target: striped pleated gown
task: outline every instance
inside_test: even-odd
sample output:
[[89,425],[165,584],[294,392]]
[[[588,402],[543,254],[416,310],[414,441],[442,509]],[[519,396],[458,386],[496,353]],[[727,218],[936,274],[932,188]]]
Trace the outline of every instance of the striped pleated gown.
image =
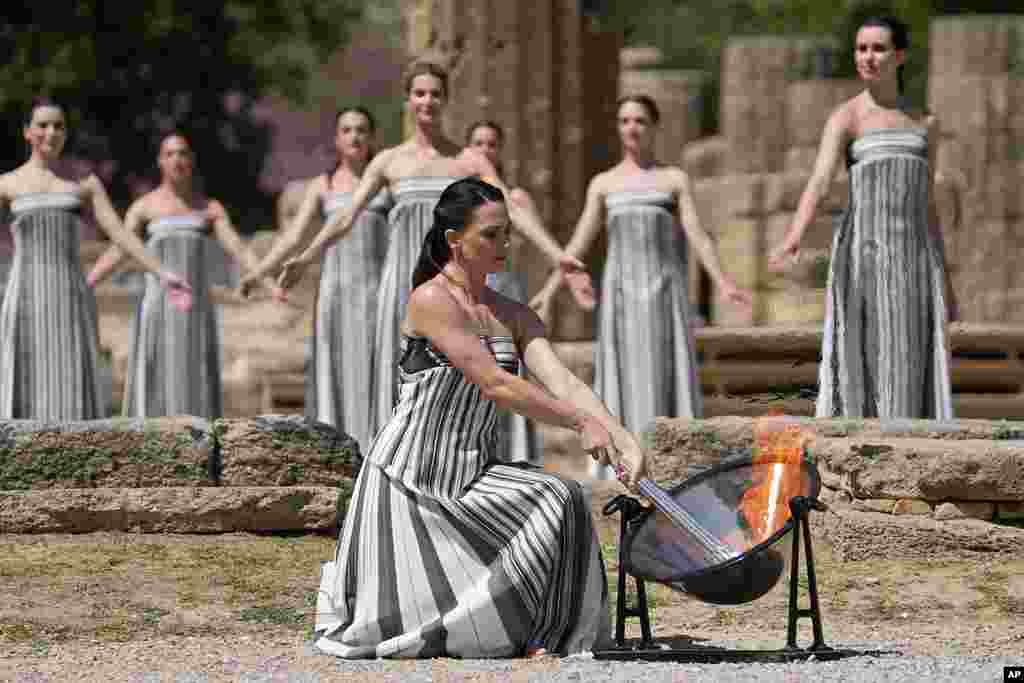
[[[607,258],[601,284],[595,365],[595,391],[613,415],[618,416],[629,432],[638,433],[647,429],[656,417],[701,417],[702,395],[697,377],[693,335],[690,323],[687,278],[687,240],[675,216],[676,201],[671,193],[652,190],[610,192],[605,199],[608,235]],[[594,464],[591,474],[598,478],[614,478],[611,468]]]
[[[391,206],[390,194],[383,190],[358,217],[350,233],[330,246],[323,257],[314,324],[313,374],[315,386],[315,418],[351,435],[366,452],[371,438],[371,397],[374,384],[374,327],[381,270],[388,243],[387,214]],[[324,195],[323,208],[326,217],[348,206],[352,198],[352,192],[337,192]]]
[[75,193],[55,192],[26,194],[12,200],[14,254],[0,314],[0,419],[78,420],[102,418],[97,367],[98,330],[95,298],[81,271],[79,251],[80,199]]
[[952,415],[947,319],[941,246],[933,238],[928,228],[929,174],[927,131],[925,129],[879,130],[860,135],[849,147],[851,202],[833,238],[816,416],[949,419]]
[[[335,561],[323,564],[315,627],[320,651],[346,658],[408,657],[509,657],[523,654],[528,646],[546,647],[550,652],[575,653],[605,644],[609,630],[606,580],[587,501],[579,484],[535,469],[495,463],[495,406],[424,338],[402,338],[400,398],[392,418],[377,436],[357,478],[338,543]],[[502,367],[517,372],[517,349],[510,337],[480,337]]]
[[[541,466],[543,459],[543,449],[539,442],[539,437],[530,420],[521,414],[506,410],[498,410],[498,429],[500,440],[498,451],[500,460],[507,463],[527,463]],[[488,286],[503,295],[525,305],[527,302],[525,275],[512,264],[508,270],[488,275]]]
[[371,433],[375,434],[391,418],[398,392],[398,379],[396,365],[399,356],[400,328],[410,293],[412,276],[419,257],[423,241],[433,224],[433,210],[444,189],[457,179],[450,177],[404,177],[391,187],[394,205],[389,214],[389,243],[378,290],[374,344],[376,356],[372,397]]
[[184,278],[192,288],[192,308],[186,312],[179,311],[170,302],[157,276],[149,273],[145,274],[145,288],[132,323],[132,336],[122,413],[127,417],[152,417],[186,415],[208,418],[222,417],[221,352],[217,316],[210,294],[209,249],[214,246],[206,216],[197,212],[158,218],[148,225],[146,247],[160,262],[163,268]]

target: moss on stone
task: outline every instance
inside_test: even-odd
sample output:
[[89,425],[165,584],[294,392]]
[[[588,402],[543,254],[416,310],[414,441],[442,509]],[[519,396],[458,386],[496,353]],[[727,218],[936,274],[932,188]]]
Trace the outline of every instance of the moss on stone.
[[338,495],[336,501],[336,515],[337,527],[340,529],[343,525],[349,503],[354,489],[353,482],[344,480],[338,484]]
[[[24,490],[56,482],[68,482],[80,487],[92,487],[112,473],[121,472],[113,479],[124,480],[125,471],[143,473],[159,476],[160,472],[183,483],[193,483],[208,480],[206,457],[189,460],[190,452],[198,446],[193,434],[185,432],[174,434],[148,429],[134,433],[129,429],[120,430],[115,427],[113,431],[122,433],[111,439],[109,434],[76,433],[67,435],[59,431],[43,431],[19,434],[7,442],[7,447],[0,447],[0,490]],[[101,445],[87,445],[97,442]]]
[[18,457],[30,449],[24,448],[4,449],[0,451],[0,490],[23,490],[32,488],[35,483],[46,481],[68,481],[83,485],[90,485],[101,471],[113,468],[113,459],[109,451],[101,448],[72,448],[51,447],[47,448],[31,449],[30,457]]

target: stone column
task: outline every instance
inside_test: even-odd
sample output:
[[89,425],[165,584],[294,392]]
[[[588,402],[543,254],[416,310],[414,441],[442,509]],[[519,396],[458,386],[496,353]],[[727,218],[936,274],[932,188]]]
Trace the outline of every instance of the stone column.
[[1024,49],[1024,18],[1015,15],[958,16],[939,17],[932,22],[930,44],[929,108],[937,118],[940,133],[936,168],[937,178],[955,183],[963,189],[960,222],[944,222],[942,227],[962,315],[972,322],[1024,322],[1024,277],[1018,264],[1024,253],[1024,203],[1020,189],[1024,174]]

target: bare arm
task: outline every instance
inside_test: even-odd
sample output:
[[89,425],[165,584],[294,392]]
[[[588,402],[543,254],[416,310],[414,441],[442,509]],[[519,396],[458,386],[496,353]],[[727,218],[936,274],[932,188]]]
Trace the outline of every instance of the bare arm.
[[[357,217],[387,182],[385,172],[390,155],[387,151],[374,157],[365,170],[353,194],[352,202],[347,208],[334,213],[306,249],[295,259],[307,264],[318,260],[327,246],[334,241],[343,238],[352,228]],[[296,244],[300,241],[301,234],[295,237]],[[296,220],[302,218],[301,210]]]
[[[113,244],[102,253],[87,277],[89,285],[95,287],[109,277],[127,258],[123,249],[118,244]],[[140,240],[146,222],[141,201],[136,201],[129,208],[125,216],[124,223],[125,230],[139,236]]]
[[580,431],[586,416],[567,401],[554,398],[528,381],[501,368],[482,344],[469,314],[442,286],[432,282],[422,285],[413,291],[408,308],[408,321],[415,332],[424,336],[449,359],[452,364],[463,372],[467,380],[479,387],[483,397],[505,408],[549,424]]
[[677,183],[679,222],[689,241],[693,246],[701,262],[723,295],[732,302],[749,305],[753,302],[750,294],[737,288],[734,282],[722,269],[713,240],[703,228],[697,211],[689,175],[679,169]]
[[278,269],[283,261],[289,257],[307,237],[307,231],[316,224],[315,217],[320,208],[321,197],[326,188],[326,180],[319,176],[306,186],[302,201],[295,216],[285,227],[282,234],[274,243],[270,250],[261,261],[247,268],[245,280],[254,282],[268,276],[268,274]]
[[557,268],[563,255],[563,249],[551,236],[544,226],[535,204],[527,193],[518,189],[508,191],[510,219],[517,230],[539,250],[543,253],[548,260]]
[[646,476],[646,460],[643,450],[635,437],[608,410],[591,388],[568,369],[556,355],[548,339],[542,322],[536,314],[525,307],[520,315],[523,332],[517,342],[524,351],[523,357],[531,374],[537,378],[552,395],[573,405],[592,416],[610,433],[617,455],[612,455],[612,461],[625,467],[629,486],[633,486],[637,480]]
[[769,259],[770,266],[776,269],[784,268],[786,259],[795,256],[798,251],[803,234],[814,219],[821,200],[826,197],[839,166],[848,136],[850,116],[846,108],[842,107],[834,112],[829,118],[824,129],[818,153],[811,177],[801,196],[795,216],[783,243],[772,252]]
[[159,276],[162,272],[162,264],[146,250],[144,245],[137,235],[132,230],[126,230],[110,201],[105,189],[99,179],[95,176],[91,176],[82,183],[83,187],[87,189],[98,224],[111,239],[113,243],[141,264],[148,271]]
[[[600,176],[593,178],[588,186],[583,210],[572,237],[564,251],[571,257],[581,260],[586,254],[602,228],[603,222],[603,195],[599,181]],[[564,281],[563,274],[560,270],[555,270],[551,275],[531,303],[531,307],[547,311],[552,297],[557,293]]]
[[[231,221],[230,217],[224,207],[218,201],[210,200],[209,211],[211,216],[214,234],[223,246],[226,252],[247,271],[251,273],[259,266],[259,261],[248,246],[242,241]],[[269,289],[273,289],[275,285],[274,281],[267,278],[264,284]]]

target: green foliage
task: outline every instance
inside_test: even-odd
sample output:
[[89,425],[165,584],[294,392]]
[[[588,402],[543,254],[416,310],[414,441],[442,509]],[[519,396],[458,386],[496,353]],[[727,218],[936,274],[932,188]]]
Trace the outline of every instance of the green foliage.
[[108,448],[88,446],[74,446],[32,447],[32,435],[21,435],[14,440],[13,447],[0,448],[0,490],[20,490],[31,489],[39,482],[68,481],[86,487],[93,485],[105,472],[134,467],[143,470],[158,470],[169,467],[171,476],[185,484],[205,481],[207,477],[206,462],[192,462],[182,459],[181,454],[194,446],[191,437],[184,433],[175,434],[172,442],[168,444],[168,435],[153,432],[145,434],[137,447],[125,450],[122,457],[116,459]]
[[9,134],[0,143],[0,157],[8,169],[26,157],[20,130],[31,98],[42,93],[57,97],[66,106],[72,133],[69,152],[90,162],[114,162],[98,168],[112,195],[123,203],[141,179],[155,177],[155,146],[160,132],[182,127],[190,136],[197,151],[197,166],[208,192],[226,202],[242,230],[272,216],[270,198],[261,196],[257,182],[270,139],[268,127],[254,116],[253,105],[263,95],[276,94],[301,102],[307,94],[311,72],[346,41],[353,23],[361,16],[361,4],[355,0],[238,0],[200,3],[160,0],[113,4],[95,0],[76,2],[56,0],[45,3],[8,3],[0,32],[0,115]]
[[247,623],[258,624],[283,625],[296,625],[304,623],[304,616],[300,611],[290,607],[268,606],[259,606],[242,609],[239,617],[240,621]]

